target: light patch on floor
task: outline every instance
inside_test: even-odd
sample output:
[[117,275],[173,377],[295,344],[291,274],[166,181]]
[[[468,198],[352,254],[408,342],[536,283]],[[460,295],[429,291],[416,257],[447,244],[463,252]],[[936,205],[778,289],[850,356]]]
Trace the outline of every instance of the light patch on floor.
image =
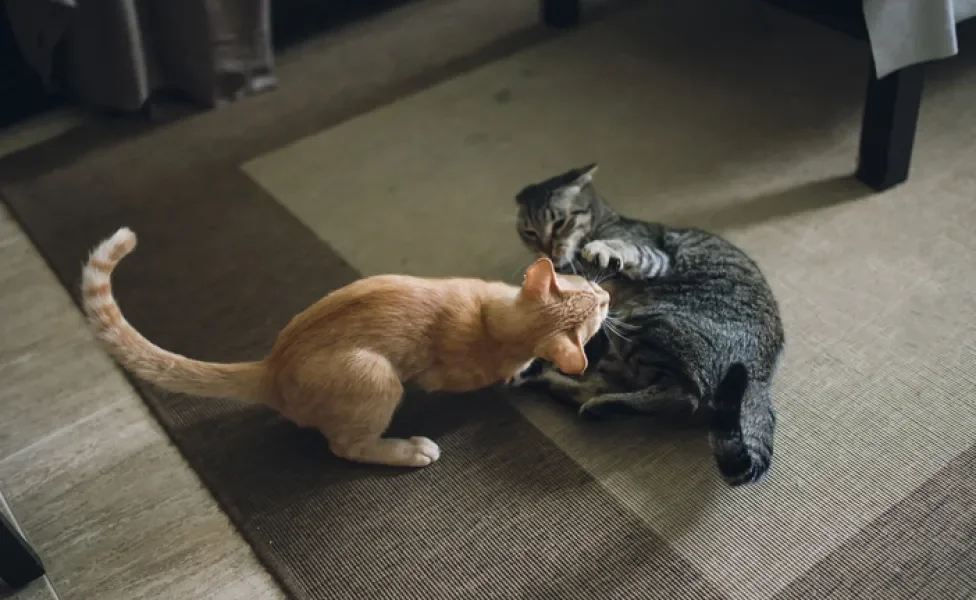
[[599,160],[598,186],[620,210],[636,217],[701,224],[721,230],[752,253],[766,269],[783,307],[790,346],[776,387],[780,418],[775,466],[766,484],[734,491],[718,483],[704,440],[691,432],[654,432],[646,422],[589,425],[539,399],[514,400],[528,417],[733,598],[769,598],[976,441],[976,348],[972,226],[976,223],[976,182],[970,173],[976,154],[971,142],[976,116],[968,107],[976,84],[976,69],[943,70],[926,96],[912,180],[891,192],[875,196],[845,177],[853,169],[867,56],[855,43],[749,2],[701,12],[697,2],[677,7],[654,4],[585,28],[244,164],[244,170],[363,273],[402,272],[426,275],[470,275],[515,281],[528,259],[514,231],[514,193],[523,185],[573,166]]
[[14,600],[49,600],[57,597],[131,600],[166,597],[193,598],[282,598],[282,593],[156,423],[139,397],[87,330],[83,317],[32,245],[4,208],[0,206],[0,263],[6,266],[0,276],[0,468],[0,498],[44,563],[48,576],[13,595]]
[[0,158],[7,156],[24,149],[56,137],[82,124],[85,120],[85,116],[80,110],[69,108],[50,110],[0,131]]

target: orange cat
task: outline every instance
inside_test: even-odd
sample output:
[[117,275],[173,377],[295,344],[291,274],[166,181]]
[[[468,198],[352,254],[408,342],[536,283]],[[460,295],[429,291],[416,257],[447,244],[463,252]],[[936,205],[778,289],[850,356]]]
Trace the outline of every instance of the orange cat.
[[549,360],[567,374],[581,374],[588,365],[582,346],[598,331],[608,312],[609,295],[596,285],[578,277],[556,275],[549,259],[539,259],[527,269],[522,287],[471,279],[426,279],[392,274],[364,278],[331,293],[292,319],[263,361],[227,364],[196,361],[161,349],[142,336],[124,318],[111,292],[111,270],[137,245],[134,233],[124,227],[95,249],[83,271],[82,290],[86,314],[114,357],[132,373],[167,390],[200,396],[225,397],[266,404],[298,424],[319,429],[336,455],[355,461],[403,466],[425,466],[439,458],[440,448],[428,438],[395,439],[382,437],[402,396],[404,381],[428,390],[468,391],[511,379],[537,357]]

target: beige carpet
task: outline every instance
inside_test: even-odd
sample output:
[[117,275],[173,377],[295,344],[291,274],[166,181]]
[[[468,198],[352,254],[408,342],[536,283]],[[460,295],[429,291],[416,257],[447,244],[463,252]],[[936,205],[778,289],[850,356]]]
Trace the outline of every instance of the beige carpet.
[[[646,423],[595,425],[580,423],[559,408],[533,399],[513,400],[521,412],[730,598],[756,599],[820,588],[837,556],[847,552],[859,566],[880,550],[861,540],[871,528],[895,527],[925,482],[972,470],[972,456],[962,454],[976,442],[976,262],[976,144],[976,56],[966,56],[934,69],[924,101],[913,172],[909,184],[876,196],[848,178],[856,148],[866,53],[855,43],[750,3],[688,2],[679,7],[655,3],[610,18],[251,160],[244,170],[362,273],[401,272],[512,278],[527,261],[513,229],[514,193],[523,184],[590,161],[602,163],[597,185],[622,212],[642,218],[705,225],[722,231],[753,254],[764,267],[782,303],[790,346],[776,387],[781,418],[775,466],[766,484],[734,491],[717,484],[704,440],[690,433],[649,433]],[[953,525],[972,533],[971,511]]]

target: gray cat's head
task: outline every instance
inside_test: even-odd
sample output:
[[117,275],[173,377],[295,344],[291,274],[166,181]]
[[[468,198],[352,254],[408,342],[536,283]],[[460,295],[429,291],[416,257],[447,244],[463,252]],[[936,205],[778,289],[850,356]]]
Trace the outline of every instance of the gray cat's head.
[[541,253],[551,258],[557,267],[562,268],[567,266],[575,255],[579,245],[595,225],[601,209],[605,207],[590,183],[598,165],[592,164],[585,167],[573,169],[544,181],[527,186],[516,195],[516,202],[518,207],[517,230],[524,244],[532,251]]

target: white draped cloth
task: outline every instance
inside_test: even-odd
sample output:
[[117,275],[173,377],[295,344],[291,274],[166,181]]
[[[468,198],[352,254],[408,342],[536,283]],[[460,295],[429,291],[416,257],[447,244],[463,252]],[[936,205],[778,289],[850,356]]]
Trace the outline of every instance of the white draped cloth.
[[878,78],[904,67],[921,62],[949,57],[958,53],[956,30],[957,23],[976,15],[976,0],[863,0],[863,9]]

